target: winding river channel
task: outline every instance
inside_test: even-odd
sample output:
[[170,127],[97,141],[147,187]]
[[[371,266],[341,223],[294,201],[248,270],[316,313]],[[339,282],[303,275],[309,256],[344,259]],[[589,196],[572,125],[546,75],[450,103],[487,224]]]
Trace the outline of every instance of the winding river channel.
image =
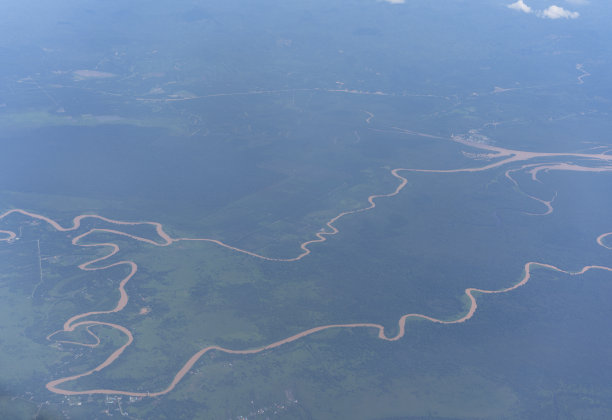
[[[78,230],[84,219],[97,219],[115,226],[115,229],[93,228],[72,238],[72,244],[79,247],[94,247],[108,249],[106,254],[77,266],[83,271],[103,270],[118,266],[129,266],[129,273],[118,283],[119,299],[114,308],[103,311],[94,311],[76,314],[64,322],[62,329],[48,335],[47,339],[52,340],[57,333],[74,331],[81,326],[95,339],[94,343],[60,340],[61,343],[93,347],[100,345],[100,339],[90,328],[96,326],[106,326],[120,331],[126,338],[125,342],[100,364],[89,370],[75,375],[56,379],[46,384],[48,391],[64,395],[116,394],[143,397],[155,397],[171,392],[192,368],[196,362],[208,352],[215,351],[238,355],[253,354],[278,347],[324,330],[346,328],[368,328],[377,330],[379,340],[397,341],[405,335],[406,320],[417,318],[440,324],[456,324],[465,322],[473,317],[478,307],[477,296],[483,294],[498,294],[510,292],[526,284],[531,278],[533,268],[540,268],[573,275],[580,275],[590,270],[604,270],[612,273],[612,266],[587,265],[577,271],[568,271],[546,263],[531,261],[524,264],[523,274],[517,283],[509,287],[497,290],[467,288],[464,292],[470,302],[467,312],[452,320],[442,320],[424,314],[414,313],[405,314],[398,320],[399,330],[395,336],[387,336],[382,325],[374,323],[352,323],[323,325],[314,327],[261,347],[246,349],[233,349],[216,346],[210,346],[203,348],[191,356],[174,376],[166,388],[155,392],[136,392],[127,390],[105,389],[67,390],[61,385],[103,370],[114,363],[134,340],[132,333],[127,327],[118,324],[88,319],[92,316],[120,312],[125,308],[130,298],[124,287],[138,271],[138,266],[134,261],[124,260],[106,265],[102,263],[120,251],[119,245],[111,242],[83,243],[83,239],[93,234],[102,232],[127,237],[140,242],[162,247],[170,246],[180,241],[192,241],[209,242],[233,251],[268,261],[289,262],[301,260],[311,253],[311,245],[326,241],[328,237],[340,232],[334,223],[346,216],[369,211],[375,208],[377,199],[394,197],[406,187],[407,179],[400,174],[408,172],[453,173],[486,171],[498,167],[524,162],[521,166],[509,169],[504,173],[517,189],[519,185],[512,176],[512,172],[523,171],[529,173],[535,181],[539,172],[550,171],[612,172],[612,156],[605,153],[594,154],[578,153],[542,153],[513,150],[466,140],[460,137],[453,137],[452,141],[468,147],[485,151],[484,158],[494,162],[478,167],[454,169],[430,169],[396,168],[391,170],[391,175],[400,182],[391,193],[370,195],[367,199],[368,205],[359,209],[342,212],[326,222],[326,228],[316,233],[314,239],[303,242],[300,246],[301,252],[293,258],[275,258],[262,255],[209,238],[174,238],[164,231],[162,224],[155,222],[130,222],[115,220],[93,214],[83,214],[75,217],[70,226],[65,227],[49,217],[21,209],[11,209],[0,215],[0,220],[16,214],[45,222],[58,232],[73,232]],[[149,225],[155,228],[157,240],[130,234],[120,230],[122,226],[131,226]],[[612,245],[608,238],[612,232],[607,232],[594,239],[602,247],[612,250]],[[10,242],[16,239],[17,233],[7,230],[0,230],[0,241]],[[553,211],[552,200],[548,201],[532,196],[528,196],[546,206],[545,216]],[[562,159],[578,159],[587,163],[566,162]],[[397,129],[408,134],[413,132]]]

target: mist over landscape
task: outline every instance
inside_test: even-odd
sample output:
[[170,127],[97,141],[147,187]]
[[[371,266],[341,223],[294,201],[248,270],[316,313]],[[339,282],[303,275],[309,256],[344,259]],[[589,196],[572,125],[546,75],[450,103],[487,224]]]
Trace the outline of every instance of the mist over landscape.
[[0,2],[0,419],[380,419],[612,419],[612,338],[610,297],[612,293],[612,48],[612,3],[600,0],[489,0],[195,1],[57,1]]

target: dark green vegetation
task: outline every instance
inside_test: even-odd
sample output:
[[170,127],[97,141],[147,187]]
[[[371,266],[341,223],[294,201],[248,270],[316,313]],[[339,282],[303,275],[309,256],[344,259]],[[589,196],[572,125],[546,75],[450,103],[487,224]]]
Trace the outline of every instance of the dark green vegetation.
[[[407,2],[399,5],[365,1],[341,2],[76,3],[0,6],[0,212],[18,207],[49,216],[67,227],[78,213],[96,213],[119,220],[161,222],[170,236],[210,237],[270,257],[291,258],[338,212],[366,207],[368,195],[393,191],[398,184],[389,168],[452,168],[484,166],[487,162],[462,154],[482,152],[450,141],[450,136],[475,130],[498,146],[531,151],[577,151],[610,144],[612,84],[609,71],[610,7],[592,1],[576,20],[548,21],[486,1]],[[128,418],[418,419],[528,418],[541,419],[611,418],[612,413],[610,304],[611,274],[600,270],[574,277],[538,268],[529,284],[508,294],[479,297],[477,315],[465,324],[444,326],[422,321],[409,321],[406,336],[397,342],[378,341],[374,329],[330,330],[250,357],[208,352],[171,394],[134,401],[96,395],[65,398],[45,390],[48,381],[93,369],[125,341],[121,334],[104,326],[91,327],[102,343],[94,349],[45,340],[75,313],[114,308],[119,296],[117,287],[127,267],[83,273],[77,265],[104,254],[104,250],[74,247],[71,238],[92,228],[117,228],[100,221],[86,221],[78,232],[64,233],[16,214],[0,221],[0,229],[18,232],[20,240],[0,245],[0,413],[2,418],[100,418],[125,412]],[[542,172],[538,184],[525,172],[514,173],[520,192],[503,174],[513,165],[476,173],[444,174],[402,172],[409,182],[398,196],[379,199],[375,210],[348,216],[335,223],[341,233],[311,247],[312,254],[297,262],[268,262],[206,243],[183,242],[161,248],[103,232],[88,237],[87,242],[115,242],[122,252],[105,263],[132,259],[140,268],[126,288],[131,300],[122,312],[91,318],[125,325],[136,339],[119,360],[101,372],[61,386],[68,389],[106,388],[150,392],[163,389],[190,356],[208,344],[240,349],[259,347],[321,324],[379,322],[394,336],[400,315],[415,312],[455,320],[466,311],[465,288],[503,289],[519,281],[526,261],[537,261],[576,271],[588,264],[611,265],[612,252],[597,245],[594,238],[610,229],[610,173]],[[547,209],[524,194],[550,199],[557,192],[552,215],[529,216]],[[53,337],[91,343],[94,339],[82,329]],[[122,227],[126,232],[157,240],[152,227]],[[437,139],[398,132],[394,127],[443,138]],[[591,74],[580,85],[578,63]]]

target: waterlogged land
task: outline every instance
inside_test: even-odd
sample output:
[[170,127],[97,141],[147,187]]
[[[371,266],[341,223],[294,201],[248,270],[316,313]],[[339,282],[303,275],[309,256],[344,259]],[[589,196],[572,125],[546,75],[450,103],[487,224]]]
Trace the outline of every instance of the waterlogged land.
[[[249,416],[259,410],[288,418],[376,417],[378,413],[427,415],[432,406],[438,415],[497,418],[525,405],[532,414],[542,399],[525,399],[541,387],[534,375],[527,386],[522,378],[496,379],[482,372],[513,372],[533,360],[548,369],[546,389],[555,389],[571,375],[559,368],[566,353],[550,355],[551,348],[574,349],[559,339],[566,329],[585,331],[584,344],[595,334],[595,314],[580,307],[605,287],[610,274],[606,187],[611,171],[611,156],[606,145],[515,145],[502,147],[486,136],[503,136],[512,124],[497,121],[456,136],[423,124],[398,123],[400,117],[364,100],[353,104],[342,134],[332,133],[310,152],[310,135],[292,154],[277,142],[269,155],[254,154],[264,164],[254,168],[235,148],[215,141],[175,140],[202,161],[169,148],[145,165],[139,165],[140,153],[112,156],[98,145],[54,138],[39,147],[51,157],[58,146],[66,155],[64,166],[81,172],[85,181],[75,186],[75,194],[130,196],[131,202],[37,195],[29,204],[18,195],[7,196],[19,205],[4,211],[0,222],[5,278],[20,285],[6,307],[14,324],[11,351],[38,362],[26,367],[15,360],[6,377],[28,378],[28,388],[12,392],[32,399],[34,412],[49,395],[57,394],[54,404],[70,405],[66,412],[106,407],[140,416],[161,417],[152,404],[161,404],[170,419],[185,400],[199,403],[177,417],[209,416],[213,418]],[[567,395],[587,395],[595,401],[607,401],[605,386],[591,388],[576,379]],[[86,162],[92,150],[109,171],[103,179],[89,177]],[[512,330],[516,337],[498,336],[493,343],[524,342],[517,357],[485,339]],[[229,173],[223,169],[235,162],[210,160],[217,148],[246,164]],[[123,185],[116,174],[132,179],[140,170],[146,173],[145,191]],[[295,101],[290,92],[253,94],[243,96],[265,102],[276,95],[283,101]],[[339,101],[344,92],[315,92],[312,101]],[[113,128],[119,135],[116,148],[128,140],[143,148],[150,146]],[[150,182],[169,192],[172,200],[161,200],[156,191],[145,192]],[[549,334],[556,338],[538,347],[525,337],[545,337]],[[567,326],[567,317],[577,313],[584,324]],[[330,108],[321,121],[327,125],[336,118]],[[461,105],[452,100],[434,97],[435,104]],[[254,151],[268,144],[254,134]],[[182,166],[190,175],[197,174],[198,180],[181,176]],[[214,98],[200,98],[182,102],[189,104]],[[267,176],[269,168],[283,177]],[[297,135],[288,128],[283,138]],[[245,194],[242,183],[254,190]]]
[[0,418],[255,419],[388,419],[392,418],[519,419],[612,418],[610,305],[612,230],[609,54],[596,39],[610,39],[609,5],[599,2],[563,4],[577,18],[552,20],[484,0],[435,2],[264,2],[176,2],[170,12],[165,4],[92,3],[78,10],[65,5],[12,6],[2,9],[0,89]]
[[[134,336],[128,325],[94,319],[101,316],[119,313],[125,309],[130,297],[125,287],[138,272],[138,264],[129,260],[112,261],[115,255],[120,256],[121,246],[115,242],[99,242],[89,237],[101,234],[123,238],[158,247],[176,246],[182,242],[206,242],[249,257],[276,263],[297,262],[315,252],[326,252],[312,246],[326,241],[331,236],[339,233],[337,223],[344,218],[375,210],[380,199],[391,199],[402,192],[408,183],[407,175],[399,175],[412,172],[454,174],[464,172],[478,172],[491,170],[498,167],[506,167],[505,176],[521,192],[518,182],[510,174],[514,172],[526,172],[536,181],[538,172],[547,171],[610,172],[612,156],[605,153],[539,153],[507,149],[455,136],[452,140],[465,146],[491,152],[478,158],[494,161],[482,166],[455,169],[395,168],[390,173],[400,182],[391,193],[370,195],[367,199],[368,206],[343,212],[330,219],[322,230],[315,233],[316,238],[300,244],[301,253],[291,258],[280,258],[263,255],[209,238],[171,237],[158,222],[133,222],[113,220],[99,215],[79,215],[74,218],[71,225],[65,226],[46,216],[19,209],[9,210],[0,215],[0,219],[10,224],[11,219],[25,218],[35,222],[42,222],[58,232],[68,232],[73,246],[99,249],[103,254],[78,265],[79,269],[85,271],[98,271],[121,267],[127,267],[127,274],[118,284],[119,299],[114,308],[103,310],[95,310],[73,315],[64,322],[62,329],[46,335],[48,340],[68,345],[96,348],[101,344],[101,338],[91,327],[109,327],[123,334],[123,343],[98,365],[77,374],[52,380],[45,385],[49,391],[64,395],[125,395],[133,397],[157,397],[171,392],[204,355],[211,352],[218,352],[234,355],[249,355],[271,350],[322,331],[336,329],[374,329],[379,339],[387,341],[398,341],[406,335],[406,322],[415,319],[448,325],[464,323],[474,317],[478,308],[477,297],[483,295],[509,293],[527,284],[532,278],[534,269],[542,269],[577,276],[593,270],[612,272],[612,267],[601,265],[586,265],[575,271],[553,265],[543,261],[529,261],[524,264],[523,273],[516,283],[505,288],[491,290],[469,287],[464,292],[467,302],[466,311],[450,318],[439,318],[422,313],[408,313],[399,317],[397,331],[394,335],[389,335],[382,324],[367,322],[351,322],[316,326],[259,347],[249,348],[230,348],[217,345],[209,345],[196,352],[184,363],[166,387],[160,390],[141,392],[124,389],[65,389],[66,384],[104,370],[120,359],[125,350],[134,343]],[[121,227],[152,227],[156,236],[150,238],[137,235],[121,229]],[[1,232],[3,242],[13,243],[19,239],[17,232],[4,228]],[[87,218],[99,221],[111,227],[95,227],[83,232],[82,225]],[[86,331],[86,342],[75,339],[57,338],[60,333],[65,338],[80,330]],[[605,232],[593,239],[600,246],[609,249],[606,241],[612,232]],[[549,215],[553,210],[552,203],[527,194],[526,196],[545,205],[547,210],[540,215]],[[562,158],[580,159],[584,163],[577,164],[554,160]],[[151,310],[143,306],[138,314],[145,315]],[[400,130],[405,133],[415,135],[412,131]]]

